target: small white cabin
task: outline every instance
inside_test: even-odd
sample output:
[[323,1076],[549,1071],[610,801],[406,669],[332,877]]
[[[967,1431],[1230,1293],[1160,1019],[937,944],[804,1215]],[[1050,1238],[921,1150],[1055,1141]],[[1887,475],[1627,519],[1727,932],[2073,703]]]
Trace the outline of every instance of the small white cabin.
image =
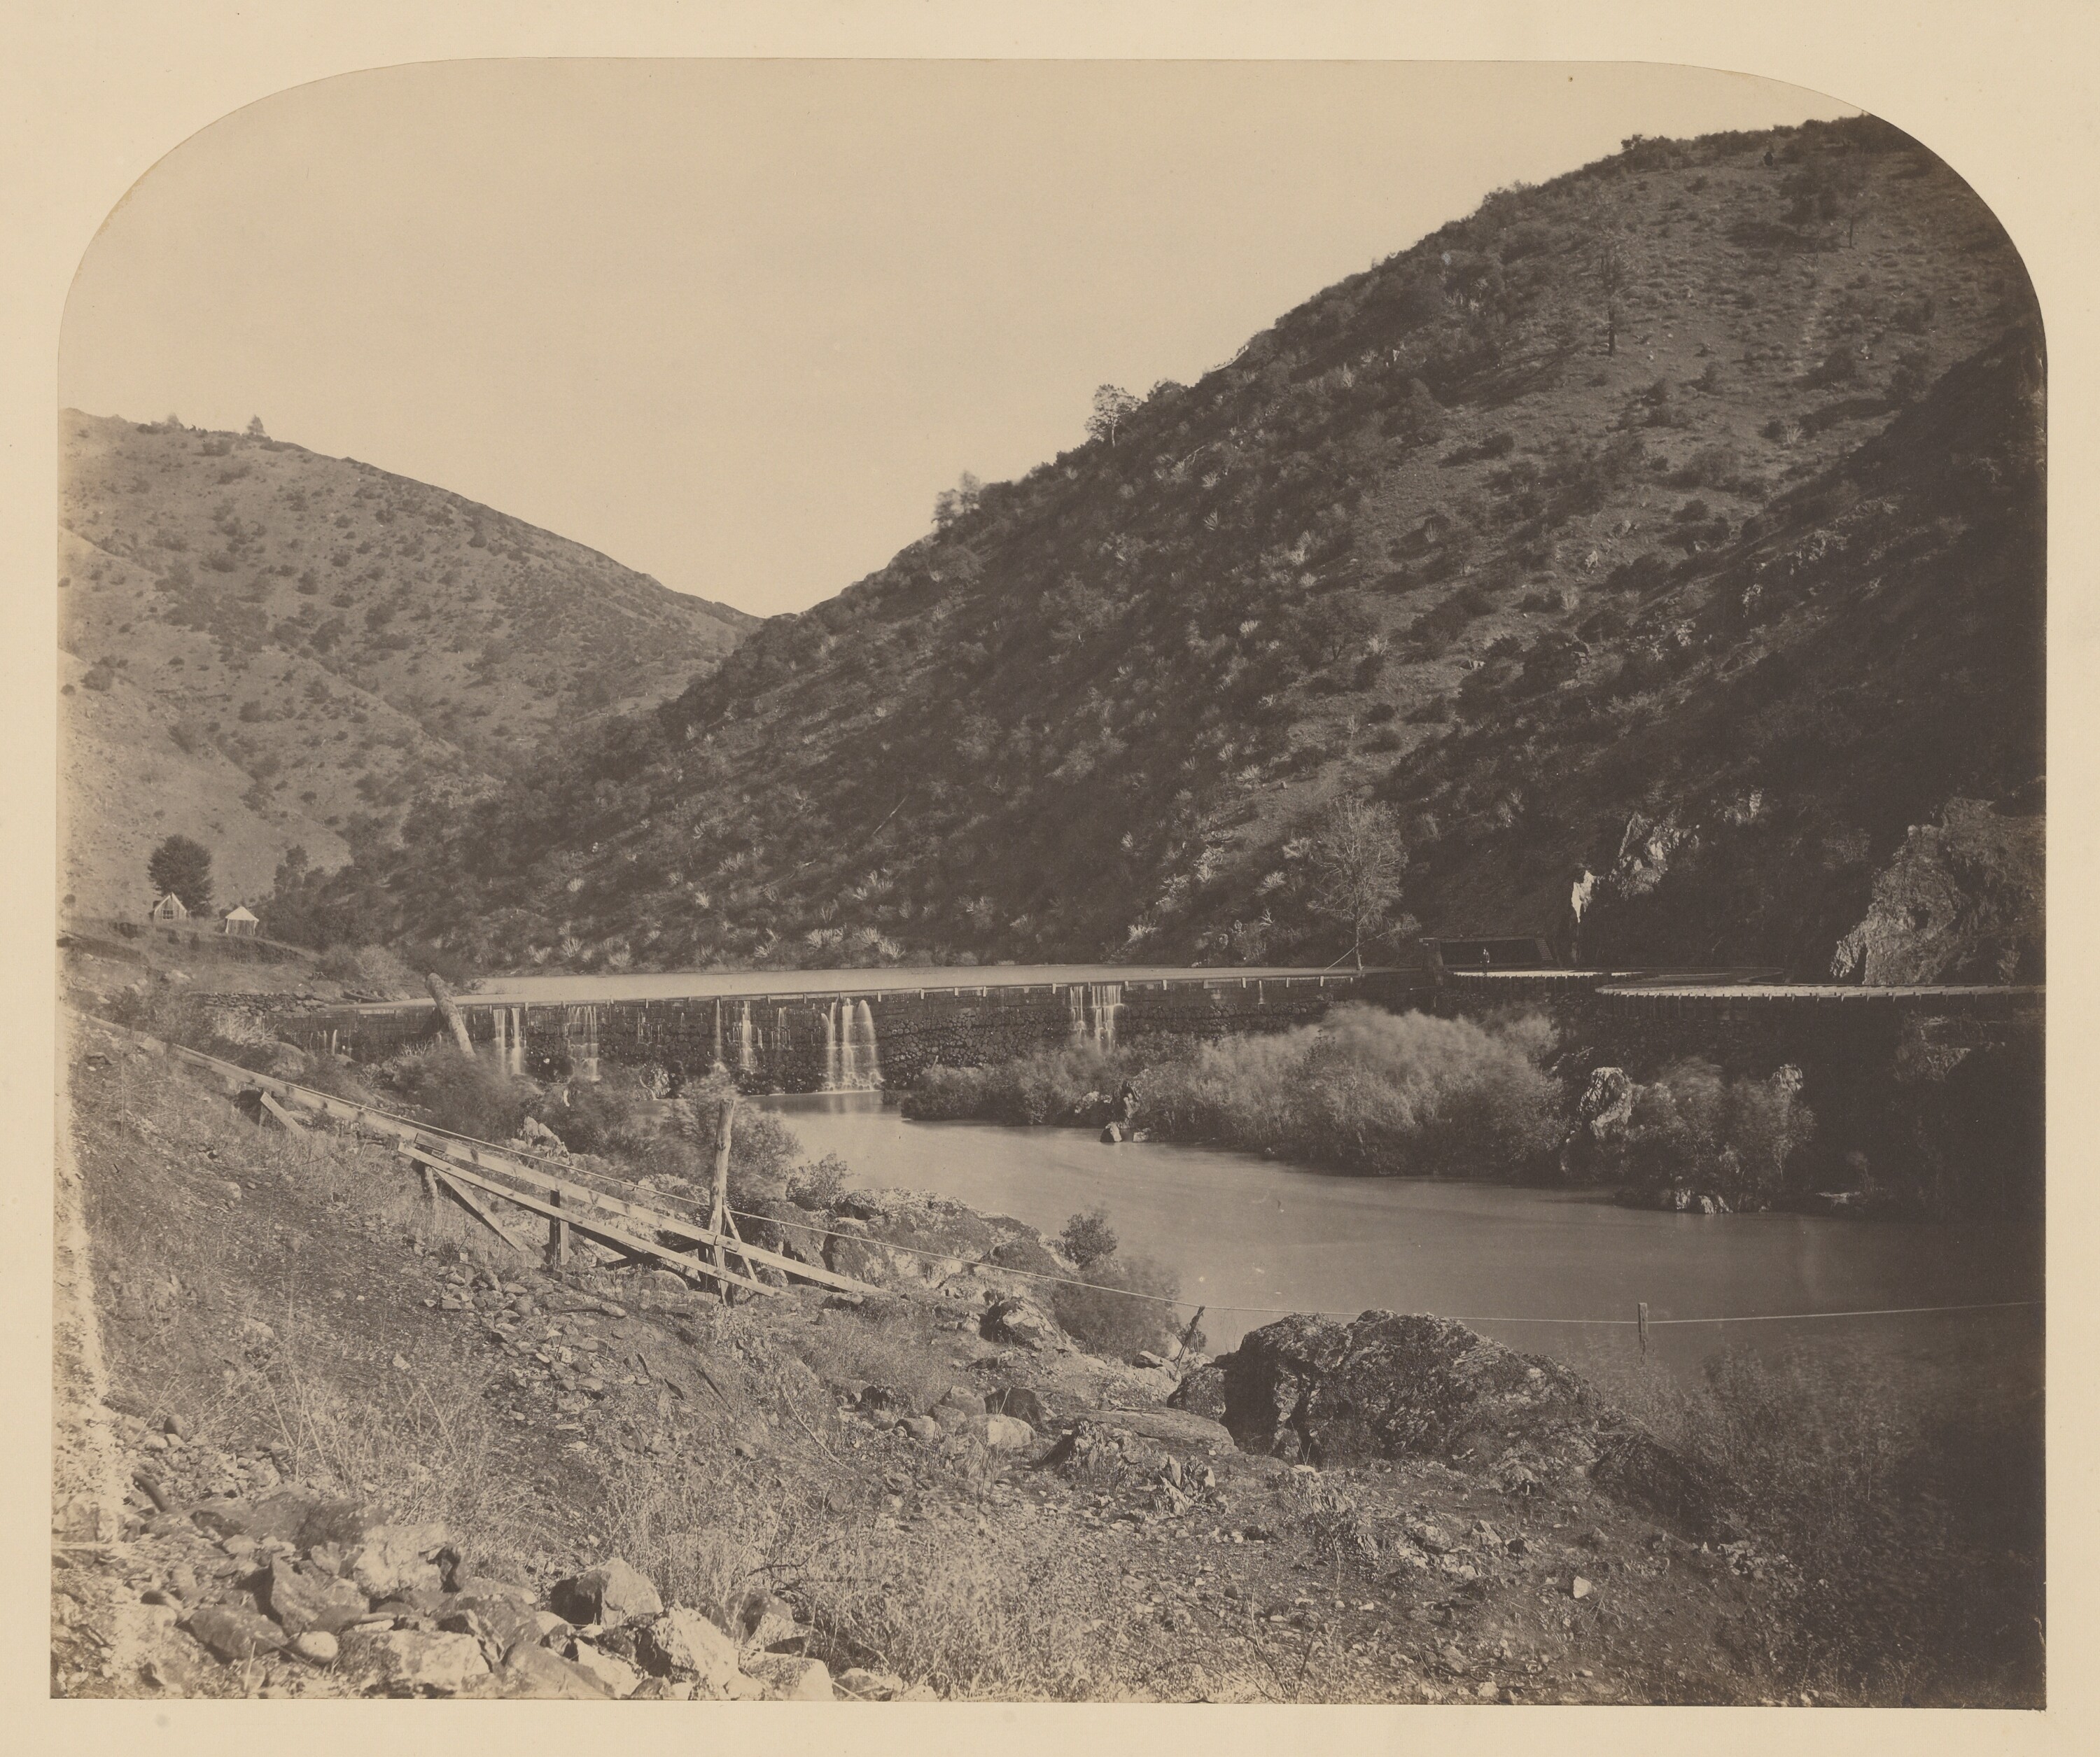
[[148,912],[148,920],[154,921],[182,921],[188,919],[190,912],[179,896],[170,891],[161,896],[151,907]]

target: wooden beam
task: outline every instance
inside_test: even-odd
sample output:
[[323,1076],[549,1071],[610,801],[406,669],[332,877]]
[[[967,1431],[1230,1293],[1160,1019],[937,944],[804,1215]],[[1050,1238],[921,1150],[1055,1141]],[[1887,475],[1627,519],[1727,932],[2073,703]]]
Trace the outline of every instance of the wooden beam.
[[520,1256],[529,1257],[532,1254],[530,1248],[500,1223],[446,1171],[433,1168],[432,1172],[440,1190]]
[[[567,1222],[558,1216],[549,1221],[547,1253],[549,1262],[556,1268],[566,1268],[570,1260],[570,1234]],[[548,1196],[549,1205],[558,1211],[562,1207],[562,1193],[558,1188]]]
[[286,1131],[296,1136],[307,1137],[308,1131],[306,1124],[289,1113],[270,1093],[264,1091],[259,1094],[261,1105]]
[[447,1166],[417,1149],[404,1148],[410,1157],[433,1164],[468,1183],[550,1220],[562,1220],[576,1233],[636,1257],[651,1259],[686,1273],[702,1274],[768,1296],[775,1296],[782,1291],[702,1262],[593,1219],[576,1218],[558,1207],[457,1167]]
[[[567,1218],[585,1202],[650,1231],[687,1241],[696,1246],[726,1249],[745,1260],[747,1267],[761,1264],[810,1282],[858,1295],[880,1295],[880,1290],[855,1278],[744,1243],[731,1231],[719,1232],[689,1220],[614,1199],[483,1151],[470,1155],[475,1169],[513,1177],[540,1190],[549,1206],[559,1206]],[[443,1164],[457,1164],[452,1153],[456,1145],[419,1136],[413,1145],[424,1150],[435,1150]]]
[[[704,1246],[722,1246],[726,1236],[683,1217],[664,1214],[558,1178],[536,1166],[477,1143],[438,1134],[406,1119],[331,1094],[270,1076],[116,1025],[106,1027],[155,1050],[164,1049],[187,1062],[212,1072],[230,1084],[259,1088],[279,1098],[373,1131],[438,1156],[440,1168],[461,1172],[465,1167],[515,1179],[549,1194],[559,1191],[571,1224],[580,1205],[627,1219],[646,1229]],[[732,1247],[750,1264],[765,1264],[797,1279],[855,1295],[879,1296],[882,1291],[861,1281],[739,1241]],[[665,1259],[673,1266],[689,1272],[699,1268],[694,1257],[671,1252]],[[510,1199],[515,1194],[501,1185],[486,1186]],[[752,1281],[768,1293],[779,1291]],[[647,1255],[666,1256],[654,1247]]]

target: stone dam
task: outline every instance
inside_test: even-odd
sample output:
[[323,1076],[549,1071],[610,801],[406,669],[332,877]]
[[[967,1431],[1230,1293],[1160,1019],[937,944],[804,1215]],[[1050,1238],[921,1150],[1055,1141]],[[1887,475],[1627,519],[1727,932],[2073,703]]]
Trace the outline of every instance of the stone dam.
[[[606,999],[532,998],[528,981],[457,997],[472,1040],[518,1074],[596,1079],[607,1066],[657,1066],[681,1078],[701,1076],[721,1065],[750,1092],[849,1090],[907,1084],[929,1064],[972,1065],[1048,1048],[1091,1043],[1108,1049],[1138,1037],[1165,1034],[1211,1040],[1235,1033],[1273,1031],[1314,1022],[1348,1000],[1395,1008],[1427,1003],[1428,978],[1414,970],[1345,971],[1133,970],[1093,980],[1099,967],[1063,980],[1043,969],[930,972],[848,971],[761,978],[738,974],[605,982]],[[435,1039],[443,1028],[434,1004],[417,1001],[291,1015],[277,1021],[278,1034],[302,1048],[368,1062]]]

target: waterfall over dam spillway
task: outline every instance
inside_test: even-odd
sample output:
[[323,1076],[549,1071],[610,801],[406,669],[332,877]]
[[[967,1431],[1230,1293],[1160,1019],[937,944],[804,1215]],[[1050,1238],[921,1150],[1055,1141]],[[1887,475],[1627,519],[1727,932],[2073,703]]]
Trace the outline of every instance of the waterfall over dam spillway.
[[[748,1092],[848,1090],[907,1084],[928,1065],[968,1066],[1070,1044],[1113,1051],[1128,1040],[1160,1031],[1210,1040],[1230,1032],[1268,1031],[1316,1021],[1334,1004],[1357,998],[1398,1005],[1427,987],[1411,973],[1137,971],[984,967],[917,971],[697,974],[687,979],[695,991],[624,997],[623,977],[607,978],[607,999],[576,999],[582,978],[558,978],[558,998],[539,1002],[515,992],[458,997],[477,1049],[510,1071],[542,1079],[594,1079],[610,1069],[630,1069],[676,1084],[723,1070]],[[278,1031],[302,1047],[373,1062],[435,1037],[443,1028],[427,1002],[397,1002],[284,1017]]]
[[501,1006],[490,1009],[498,1065],[508,1074],[520,1077],[526,1073],[526,1042],[525,1009],[520,1006]]
[[869,1002],[864,999],[850,1004],[853,1009],[846,1035],[844,1084],[858,1087],[872,1087],[880,1084],[880,1066],[874,1015]]
[[1123,1004],[1122,983],[1104,982],[1074,985],[1069,991],[1070,1040],[1074,1047],[1091,1045],[1106,1053],[1115,1049],[1117,1020]]
[[875,1017],[869,1002],[842,998],[830,1003],[823,1018],[825,1088],[833,1090],[867,1089],[880,1084],[880,1065]]

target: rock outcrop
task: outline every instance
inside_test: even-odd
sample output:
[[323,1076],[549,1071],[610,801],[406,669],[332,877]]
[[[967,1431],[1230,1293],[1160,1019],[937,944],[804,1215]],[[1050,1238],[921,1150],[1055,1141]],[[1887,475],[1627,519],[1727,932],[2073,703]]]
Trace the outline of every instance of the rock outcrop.
[[1560,1163],[1563,1175],[1574,1181],[1588,1181],[1595,1175],[1598,1163],[1623,1141],[1632,1121],[1637,1085],[1622,1067],[1601,1066],[1594,1070],[1577,1106],[1576,1116],[1562,1145]]
[[1661,1518],[1704,1534],[1725,1522],[1714,1487],[1604,1401],[1578,1376],[1555,1362],[1507,1349],[1450,1319],[1370,1311],[1350,1322],[1295,1314],[1247,1334],[1239,1349],[1190,1376],[1180,1394],[1182,1405],[1212,1404],[1239,1447],[1323,1466],[1361,1464],[1377,1459],[1431,1459],[1515,1481],[1569,1488],[1586,1481]]
[[1868,986],[1951,982],[2035,982],[2042,978],[2045,821],[2040,815],[2003,816],[1989,803],[1956,797],[1948,801],[1939,824],[1912,827],[1904,845],[1875,880],[1868,913],[1839,942],[1832,960],[1831,975]]

